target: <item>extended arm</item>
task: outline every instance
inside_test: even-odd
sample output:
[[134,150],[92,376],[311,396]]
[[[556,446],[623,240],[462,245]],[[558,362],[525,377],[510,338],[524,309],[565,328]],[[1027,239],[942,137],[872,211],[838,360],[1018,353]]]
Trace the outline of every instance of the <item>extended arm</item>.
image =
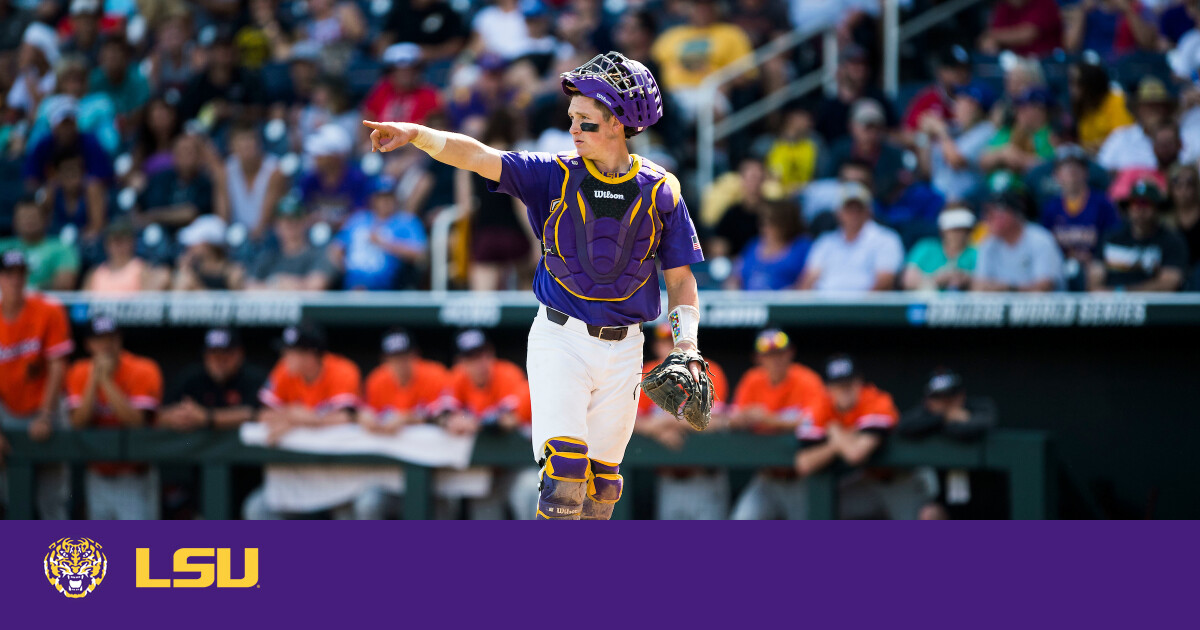
[[454,167],[476,173],[492,181],[499,181],[502,169],[502,151],[488,146],[468,136],[434,129],[412,123],[395,123],[363,121],[364,125],[372,129],[371,138],[373,150],[388,152],[410,143],[424,151],[436,160]]

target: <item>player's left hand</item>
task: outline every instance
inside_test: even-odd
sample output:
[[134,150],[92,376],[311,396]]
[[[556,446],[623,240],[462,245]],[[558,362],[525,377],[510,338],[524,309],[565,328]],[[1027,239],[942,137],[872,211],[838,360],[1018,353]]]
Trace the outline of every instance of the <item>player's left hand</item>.
[[662,363],[647,373],[640,384],[642,389],[658,406],[677,418],[684,418],[695,430],[703,430],[709,425],[711,410],[714,402],[712,384],[708,375],[707,364],[697,351],[675,348]]

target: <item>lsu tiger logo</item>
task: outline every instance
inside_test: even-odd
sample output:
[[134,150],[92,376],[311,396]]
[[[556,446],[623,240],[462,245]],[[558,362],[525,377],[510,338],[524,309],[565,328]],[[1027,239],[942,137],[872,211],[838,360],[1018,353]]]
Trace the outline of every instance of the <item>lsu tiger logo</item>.
[[82,598],[91,593],[102,583],[107,571],[107,560],[101,549],[101,545],[90,538],[64,538],[54,541],[44,559],[45,576],[57,591],[69,598]]

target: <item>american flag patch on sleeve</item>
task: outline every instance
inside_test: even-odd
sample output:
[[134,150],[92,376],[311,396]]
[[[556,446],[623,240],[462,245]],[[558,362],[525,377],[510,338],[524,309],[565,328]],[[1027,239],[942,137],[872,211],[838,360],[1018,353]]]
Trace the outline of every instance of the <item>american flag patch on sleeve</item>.
[[697,235],[691,235],[691,239],[693,247],[693,250],[700,250],[701,246]]

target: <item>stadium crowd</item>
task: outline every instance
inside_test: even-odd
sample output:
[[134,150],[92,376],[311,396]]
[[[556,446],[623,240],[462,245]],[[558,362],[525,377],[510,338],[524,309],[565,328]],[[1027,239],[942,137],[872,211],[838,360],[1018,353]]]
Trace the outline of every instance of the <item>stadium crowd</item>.
[[[153,358],[128,354],[112,319],[92,319],[77,362],[65,312],[39,292],[383,290],[428,288],[431,226],[449,206],[462,211],[450,241],[454,286],[478,291],[526,287],[541,251],[518,203],[412,149],[373,154],[361,119],[405,120],[460,131],[502,148],[559,151],[570,148],[558,75],[602,51],[617,50],[648,63],[664,90],[664,121],[632,141],[634,150],[680,175],[709,259],[696,271],[703,288],[821,291],[1167,291],[1200,289],[1200,45],[1199,0],[994,0],[956,18],[967,26],[933,31],[913,58],[898,96],[881,91],[880,4],[874,0],[495,0],[196,0],[0,0],[0,291],[4,312],[0,327],[0,421],[42,438],[52,430],[60,394],[67,404],[62,427],[232,428],[255,418],[274,441],[296,427],[357,423],[382,434],[433,421],[453,433],[521,430],[530,417],[522,369],[496,358],[479,330],[459,334],[453,368],[418,358],[415,340],[396,330],[381,340],[381,364],[366,378],[310,325],[283,331],[280,362],[270,373],[245,365],[236,329],[209,331],[202,365],[165,383]],[[740,497],[732,497],[722,471],[671,468],[660,475],[658,514],[668,518],[804,516],[805,476],[838,460],[859,467],[891,431],[977,437],[997,416],[990,401],[966,397],[961,377],[949,371],[931,376],[922,406],[901,415],[888,394],[870,385],[851,357],[834,356],[818,371],[796,364],[786,332],[766,329],[756,340],[757,365],[733,384],[716,367],[721,430],[795,434],[801,445],[793,468],[761,471]],[[789,29],[835,28],[839,44],[832,90],[796,100],[718,146],[718,175],[707,190],[696,190],[695,122],[704,78]],[[961,480],[866,470],[846,479],[841,508],[847,516],[943,517]],[[158,483],[146,466],[93,464],[86,478],[89,516],[154,517]],[[718,115],[735,111],[822,64],[816,43],[766,61],[721,89]],[[334,472],[267,467],[265,488],[249,495],[245,515],[260,519],[305,512],[322,503],[305,481]],[[372,491],[333,507],[338,516],[374,517],[394,513],[395,486],[362,483]],[[643,402],[638,431],[671,447],[685,439],[684,426]],[[39,508],[45,517],[64,514],[66,472],[52,466],[39,472]],[[516,493],[480,498],[472,514],[531,513]],[[361,470],[340,470],[351,483],[365,479]],[[530,487],[512,477],[496,488]],[[651,358],[666,350],[657,336]]]
[[[482,290],[525,287],[541,250],[519,207],[469,174],[454,172],[415,149],[373,155],[361,119],[407,120],[464,132],[501,148],[557,151],[570,148],[557,76],[600,51],[615,49],[649,63],[665,93],[663,122],[633,142],[635,150],[681,175],[710,259],[700,274],[704,287],[762,290],[1175,290],[1194,287],[1200,251],[1200,107],[1197,2],[1164,0],[998,0],[975,7],[919,42],[939,54],[905,57],[905,83],[894,98],[880,91],[880,5],[875,0],[495,0],[307,0],[0,0],[0,249],[22,249],[30,257],[32,287],[122,293],[141,290],[377,290],[429,287],[430,227],[443,208],[462,209],[449,243],[453,286]],[[695,113],[704,103],[702,79],[791,28],[835,28],[839,39],[834,89],[795,100],[718,146],[718,176],[708,190],[695,190]],[[821,62],[815,40],[728,83],[716,99],[719,116],[779,89]]]

